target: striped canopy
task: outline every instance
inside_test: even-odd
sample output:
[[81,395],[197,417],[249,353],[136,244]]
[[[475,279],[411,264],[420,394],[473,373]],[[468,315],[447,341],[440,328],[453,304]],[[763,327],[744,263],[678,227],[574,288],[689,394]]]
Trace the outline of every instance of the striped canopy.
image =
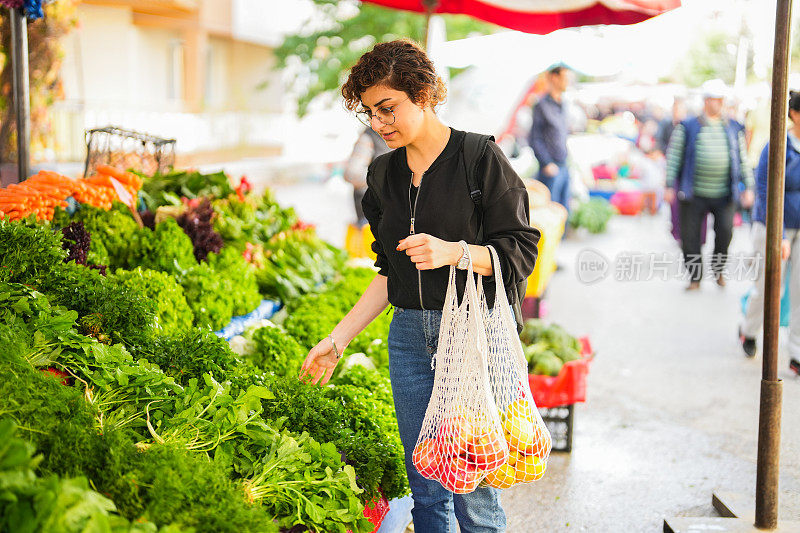
[[363,0],[377,5],[410,11],[435,13],[464,14],[501,26],[528,33],[545,34],[563,28],[590,25],[613,24],[622,25],[638,23],[680,6],[680,0],[481,0]]

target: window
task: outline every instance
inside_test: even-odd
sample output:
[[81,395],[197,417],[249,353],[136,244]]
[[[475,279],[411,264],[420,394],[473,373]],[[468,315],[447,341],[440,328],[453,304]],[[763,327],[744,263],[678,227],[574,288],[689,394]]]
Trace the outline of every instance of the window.
[[183,92],[184,86],[184,42],[180,39],[174,39],[169,42],[167,63],[168,67],[167,82],[167,97],[171,100],[182,100],[184,96]]

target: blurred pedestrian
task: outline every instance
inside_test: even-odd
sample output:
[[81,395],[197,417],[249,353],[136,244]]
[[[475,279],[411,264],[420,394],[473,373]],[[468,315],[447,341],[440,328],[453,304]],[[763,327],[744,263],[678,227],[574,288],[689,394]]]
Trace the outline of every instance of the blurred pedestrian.
[[647,154],[653,152],[656,148],[656,139],[655,137],[658,131],[658,123],[652,119],[648,119],[643,122],[640,125],[639,135],[636,141],[636,146],[643,152]]
[[528,141],[539,164],[539,172],[537,179],[546,185],[550,191],[552,200],[562,205],[569,211],[570,178],[567,166],[567,146],[568,126],[567,115],[562,97],[569,83],[569,70],[562,66],[556,66],[547,71],[548,93],[533,107],[533,119]]
[[[790,368],[796,373],[800,373],[800,93],[790,90],[789,107],[789,118],[792,123],[787,135],[784,207],[784,236],[781,249],[781,263],[782,278],[786,273],[786,259],[790,262],[789,275],[789,300],[792,306],[789,333],[789,342]],[[763,323],[764,305],[766,233],[767,178],[769,147],[768,143],[762,151],[756,171],[756,193],[753,214],[754,220],[751,231],[754,251],[757,255],[758,276],[750,293],[744,319],[739,328],[740,341],[746,356],[753,357],[756,353],[756,339]]]
[[[687,290],[691,291],[699,289],[703,273],[701,250],[701,226],[708,212],[714,216],[715,245],[711,263],[711,270],[719,286],[725,286],[724,270],[727,260],[727,252],[732,237],[733,221],[737,201],[741,198],[742,205],[750,207],[753,201],[753,173],[747,159],[744,135],[738,127],[730,123],[723,115],[723,104],[728,89],[721,80],[712,80],[703,84],[704,108],[703,114],[683,121],[674,129],[667,151],[667,168],[665,200],[671,202],[678,197],[681,239],[685,267],[691,280]],[[739,188],[743,182],[745,189]]]
[[356,227],[361,228],[368,223],[362,208],[362,200],[367,189],[366,175],[369,164],[378,156],[391,150],[386,143],[372,128],[368,127],[359,135],[344,170],[344,179],[353,185],[354,189],[353,196],[356,215]]
[[[687,113],[685,101],[681,98],[675,97],[673,101],[671,116],[665,117],[659,124],[658,132],[656,135],[656,148],[662,155],[666,156],[670,138],[676,126],[686,119]],[[666,200],[670,207],[671,219],[671,233],[674,239],[680,244],[681,240],[680,225],[679,204],[676,196],[671,202]],[[701,246],[705,244],[707,228],[707,216],[701,224]]]
[[668,144],[674,128],[684,120],[687,114],[684,100],[676,97],[673,102],[672,111],[671,116],[665,117],[659,124],[658,131],[656,135],[656,148],[662,152],[662,154],[666,154]]

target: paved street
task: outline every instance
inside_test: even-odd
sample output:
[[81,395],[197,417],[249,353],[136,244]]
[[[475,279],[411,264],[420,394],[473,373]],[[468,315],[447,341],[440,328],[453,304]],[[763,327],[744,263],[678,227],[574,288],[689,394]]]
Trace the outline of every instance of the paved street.
[[[575,335],[589,335],[597,354],[589,376],[588,401],[576,407],[574,446],[572,454],[552,454],[546,478],[536,484],[508,490],[503,498],[511,533],[575,531],[610,532],[661,531],[665,516],[716,516],[710,501],[714,490],[754,494],[761,358],[746,360],[735,337],[741,297],[750,283],[732,279],[724,290],[707,279],[698,293],[685,294],[682,280],[618,281],[614,279],[613,258],[624,252],[668,253],[677,259],[679,251],[668,231],[666,212],[656,217],[615,217],[605,235],[576,236],[562,243],[558,261],[564,267],[553,276],[546,299],[549,312],[547,319],[560,324]],[[296,206],[302,218],[318,224],[321,235],[337,245],[343,245],[345,225],[352,216],[350,189],[340,181],[278,188],[279,201]],[[790,375],[782,338],[779,370],[784,380],[780,519],[800,520],[800,380]],[[589,286],[580,282],[576,273],[576,259],[587,247],[599,251],[612,261],[608,279]],[[749,251],[747,228],[738,228],[730,253]]]
[[[667,229],[667,217],[612,218],[607,234],[564,241],[559,260],[565,267],[555,275],[548,290],[549,319],[577,334],[589,335],[598,354],[590,372],[587,402],[576,408],[574,449],[570,455],[553,454],[548,474],[539,486],[510,490],[505,500],[509,515],[509,531],[660,531],[664,516],[716,516],[711,504],[711,493],[717,489],[754,495],[761,358],[746,360],[735,337],[741,296],[750,284],[732,279],[724,290],[705,280],[699,293],[683,293],[683,280],[624,282],[611,278],[593,285],[580,284],[575,273],[577,255],[587,247],[599,250],[610,258],[625,252],[679,253]],[[789,374],[787,356],[782,350],[779,369],[784,378],[780,518],[800,519],[800,381]],[[747,228],[738,228],[730,253],[749,251]]]

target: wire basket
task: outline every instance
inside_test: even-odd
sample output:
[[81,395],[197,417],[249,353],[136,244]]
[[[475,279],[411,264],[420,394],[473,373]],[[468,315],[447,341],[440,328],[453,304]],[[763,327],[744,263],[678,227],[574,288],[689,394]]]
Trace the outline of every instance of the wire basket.
[[85,166],[84,177],[94,175],[97,165],[108,165],[123,171],[131,169],[147,175],[167,172],[175,163],[175,139],[166,139],[139,132],[109,126],[103,128],[93,129],[86,132],[87,153]]

